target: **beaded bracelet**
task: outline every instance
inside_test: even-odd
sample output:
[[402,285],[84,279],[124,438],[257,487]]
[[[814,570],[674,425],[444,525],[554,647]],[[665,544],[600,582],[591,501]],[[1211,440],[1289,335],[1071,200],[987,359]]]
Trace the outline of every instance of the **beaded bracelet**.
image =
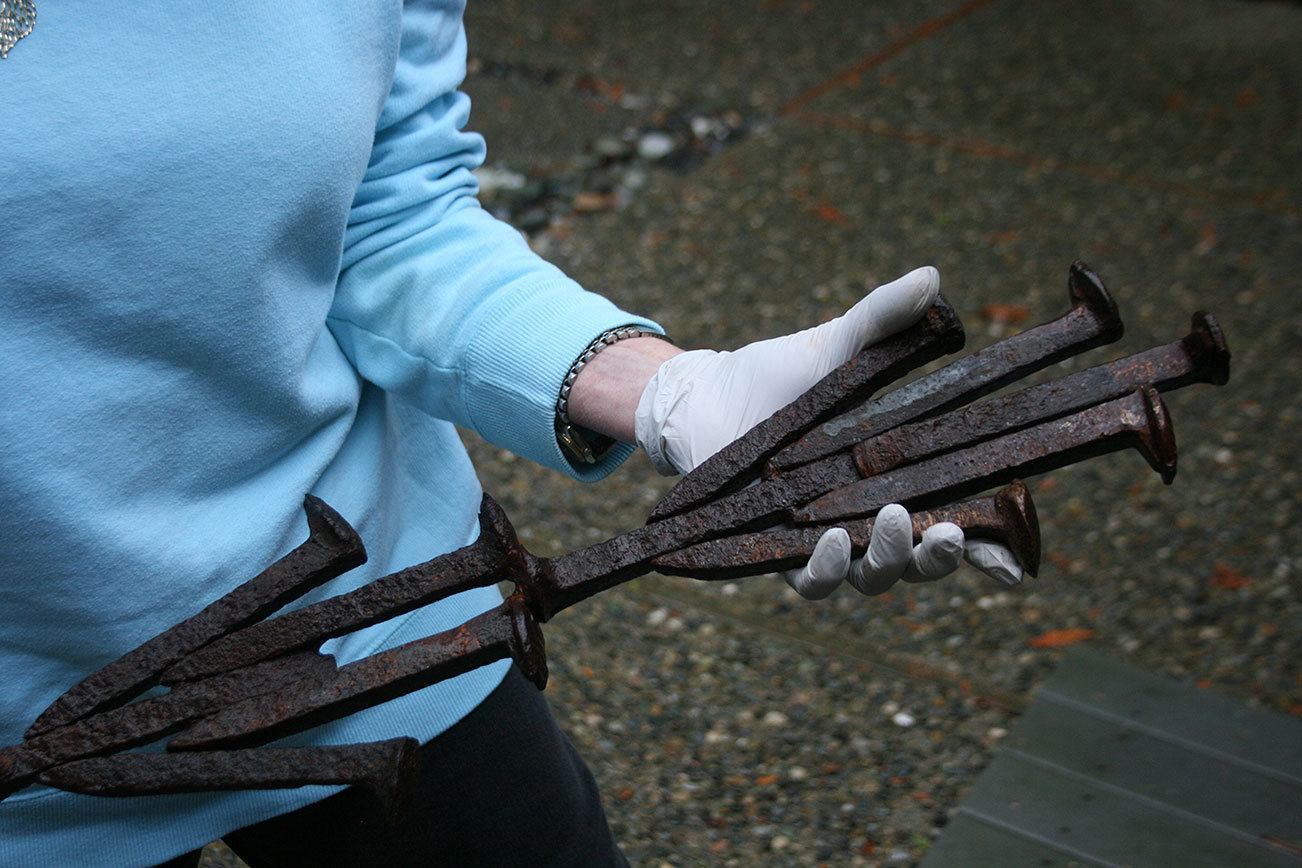
[[616,439],[571,424],[567,413],[568,401],[571,390],[579,374],[592,358],[606,348],[621,340],[638,337],[651,337],[668,340],[663,334],[636,325],[627,325],[605,331],[588,344],[568,370],[562,384],[556,406],[555,430],[558,441],[570,459],[583,464],[595,464],[604,458],[616,444]]

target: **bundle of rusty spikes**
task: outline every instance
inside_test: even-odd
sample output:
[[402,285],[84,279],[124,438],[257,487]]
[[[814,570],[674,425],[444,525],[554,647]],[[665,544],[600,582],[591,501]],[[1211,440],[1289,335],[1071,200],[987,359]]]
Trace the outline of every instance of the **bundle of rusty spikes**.
[[[894,501],[912,509],[914,538],[936,522],[953,521],[969,535],[1006,544],[1028,574],[1036,575],[1040,557],[1039,524],[1022,478],[1134,446],[1168,484],[1176,472],[1176,448],[1168,413],[1158,393],[1194,383],[1225,384],[1229,371],[1229,352],[1214,317],[1199,311],[1188,335],[1168,344],[1004,395],[977,400],[1061,360],[1120,339],[1123,329],[1115,304],[1097,276],[1079,261],[1069,270],[1069,311],[872,399],[904,374],[963,347],[964,333],[953,309],[941,298],[915,326],[865,350],[681,480],[655,508],[646,526],[557,558],[537,558],[522,548],[501,508],[485,495],[476,543],[279,617],[267,617],[300,595],[365,562],[363,543],[345,520],[317,498],[306,498],[309,539],[258,576],[74,686],[39,715],[20,744],[0,750],[0,798],[35,782],[81,793],[124,795],[349,783],[364,786],[383,800],[392,818],[400,817],[416,775],[417,744],[411,739],[332,747],[270,749],[255,747],[509,656],[541,690],[548,677],[540,623],[589,596],[650,571],[713,581],[765,574],[803,564],[823,531],[838,524],[849,532],[856,557],[865,551],[877,510]],[[459,593],[508,579],[516,590],[499,606],[450,630],[340,666],[317,650],[323,642]],[[111,755],[176,733],[164,753]],[[160,683],[171,691],[131,703],[140,693]],[[953,503],[1000,485],[1007,486],[994,495]]]

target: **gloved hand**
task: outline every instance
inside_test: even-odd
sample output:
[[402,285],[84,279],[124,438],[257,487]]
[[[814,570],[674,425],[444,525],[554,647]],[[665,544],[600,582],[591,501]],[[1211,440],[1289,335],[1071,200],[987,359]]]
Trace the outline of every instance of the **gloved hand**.
[[[635,438],[662,474],[686,473],[795,398],[865,347],[913,324],[934,301],[939,291],[939,273],[932,267],[922,267],[876,289],[840,317],[798,333],[756,342],[731,352],[699,350],[682,353],[665,361],[644,389],[635,414]],[[928,528],[918,545],[913,545],[909,513],[894,503],[880,511],[866,556],[852,561],[849,534],[841,527],[827,531],[819,541],[806,567],[786,573],[787,583],[806,599],[825,599],[844,579],[867,596],[883,593],[898,581],[934,581],[955,570],[963,558],[1007,586],[1019,583],[1023,574],[1011,550],[986,541],[965,541],[961,529],[949,522]]]

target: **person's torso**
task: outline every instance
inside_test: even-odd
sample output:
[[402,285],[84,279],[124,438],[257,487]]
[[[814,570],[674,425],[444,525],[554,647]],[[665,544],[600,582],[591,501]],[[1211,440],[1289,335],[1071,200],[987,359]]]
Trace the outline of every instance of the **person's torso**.
[[[326,328],[350,205],[364,170],[397,55],[402,8],[395,0],[210,4],[158,0],[119,4],[38,0],[36,28],[0,64],[0,553],[0,671],[8,672],[0,699],[0,744],[16,742],[32,716],[76,680],[249,577],[303,538],[302,496],[310,490],[325,497],[362,531],[372,562],[339,581],[345,587],[462,544],[473,534],[478,486],[452,426],[403,408],[360,380]],[[361,652],[390,637],[392,626],[358,640]],[[469,606],[478,611],[495,591],[488,589]],[[455,624],[465,612],[453,606],[446,619]]]

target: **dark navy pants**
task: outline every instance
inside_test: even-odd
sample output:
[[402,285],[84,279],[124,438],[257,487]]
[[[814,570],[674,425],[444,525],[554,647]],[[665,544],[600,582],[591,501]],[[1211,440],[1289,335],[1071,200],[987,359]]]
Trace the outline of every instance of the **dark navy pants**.
[[[513,667],[502,683],[469,715],[424,746],[421,778],[412,810],[398,829],[387,827],[377,803],[365,793],[352,788],[290,813],[225,835],[222,839],[253,868],[283,866],[436,865],[465,866],[627,866],[608,827],[592,775],[555,722],[542,695]],[[170,868],[194,868],[199,856],[198,850],[164,864]]]

